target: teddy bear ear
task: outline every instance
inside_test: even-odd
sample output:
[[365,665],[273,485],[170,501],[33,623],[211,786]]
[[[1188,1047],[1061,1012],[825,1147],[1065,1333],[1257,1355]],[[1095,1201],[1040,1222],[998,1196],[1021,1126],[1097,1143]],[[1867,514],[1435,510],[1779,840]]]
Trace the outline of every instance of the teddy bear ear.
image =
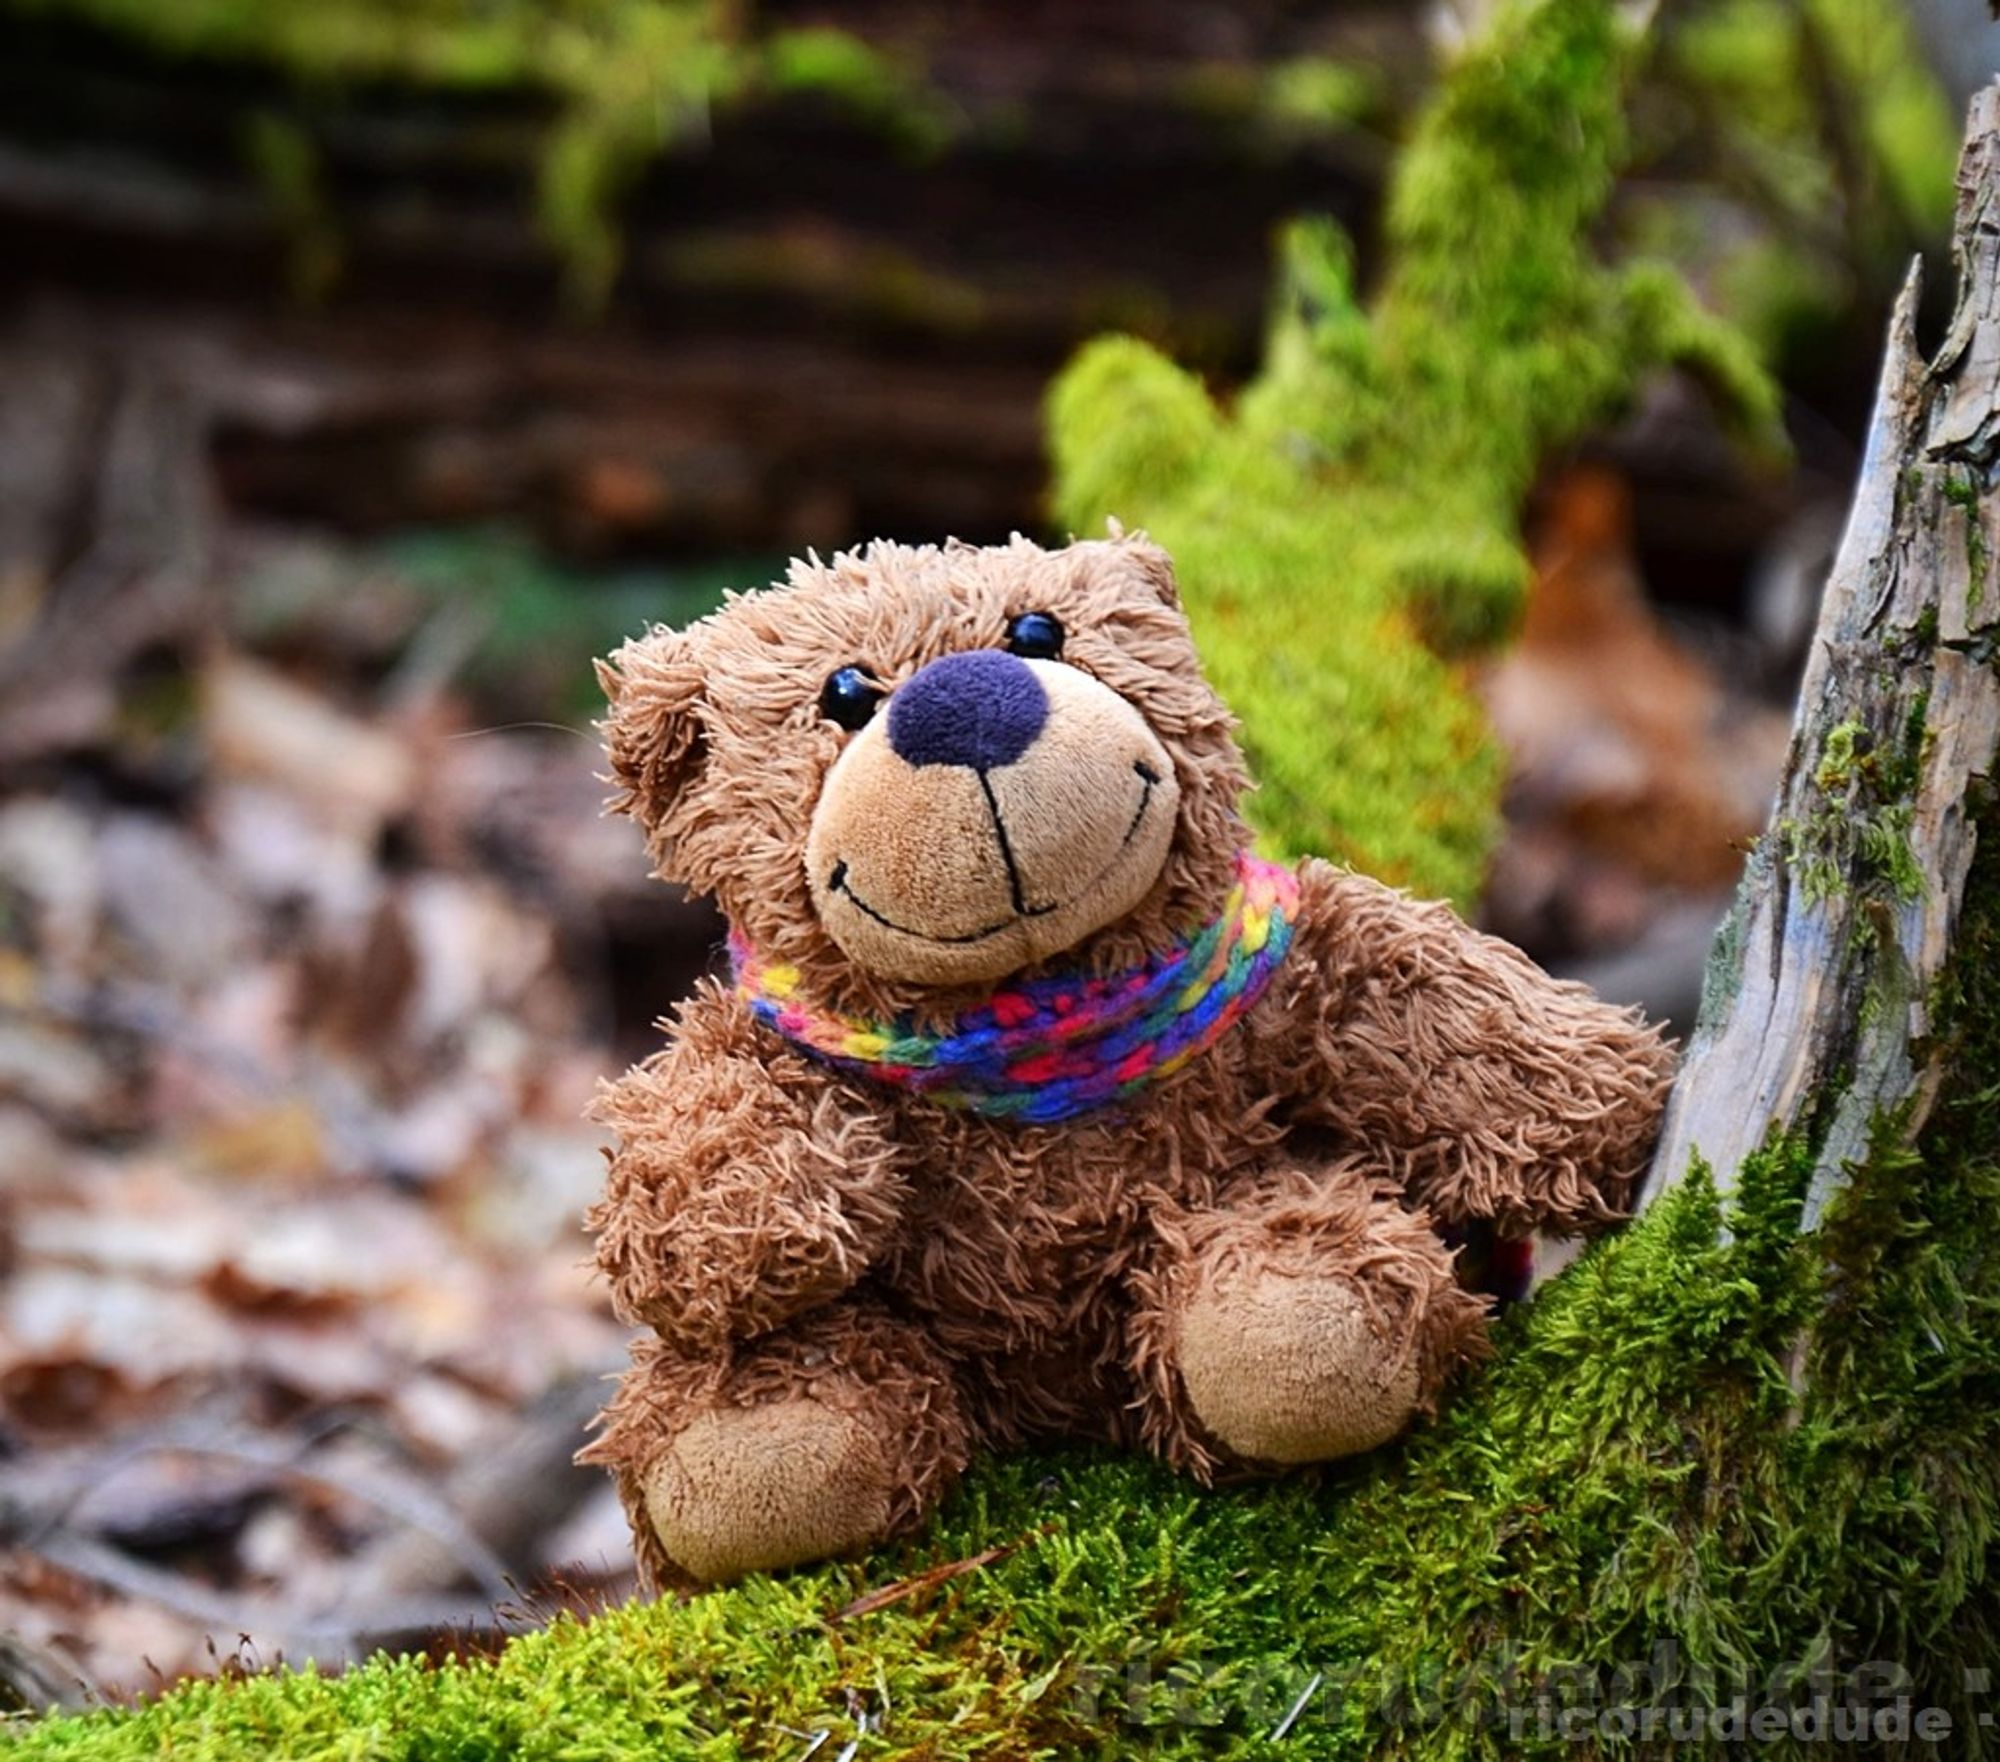
[[690,639],[683,633],[661,628],[631,641],[607,661],[596,662],[597,676],[611,709],[600,725],[610,762],[609,780],[619,789],[610,806],[652,829],[694,778],[705,754],[705,731],[700,712],[705,680]]
[[1128,534],[1120,533],[1113,538],[1116,549],[1125,562],[1165,605],[1179,609],[1181,600],[1171,557],[1141,530]]

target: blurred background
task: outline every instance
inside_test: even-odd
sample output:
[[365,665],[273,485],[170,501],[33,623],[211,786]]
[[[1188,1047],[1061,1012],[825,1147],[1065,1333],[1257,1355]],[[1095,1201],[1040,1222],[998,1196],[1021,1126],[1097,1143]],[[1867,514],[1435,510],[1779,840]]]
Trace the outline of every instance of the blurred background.
[[[602,1177],[592,1085],[656,1043],[653,1022],[713,956],[717,922],[648,877],[636,832],[600,818],[591,659],[651,620],[683,621],[810,545],[1059,533],[1049,515],[1044,396],[1076,348],[1108,330],[1143,336],[1226,397],[1261,361],[1281,225],[1327,214],[1351,234],[1363,294],[1379,270],[1381,195],[1400,143],[1481,10],[1361,4],[691,4],[681,0],[0,0],[0,1706],[131,1694],[177,1676],[405,1644],[454,1648],[630,1590],[625,1525],[600,1477],[567,1462],[624,1349],[577,1222]],[[1632,14],[1651,42],[1629,102],[1629,162],[1602,226],[1602,253],[1668,257],[1778,378],[1789,452],[1732,442],[1698,384],[1661,375],[1618,423],[1545,465],[1521,524],[1534,573],[1524,621],[1472,677],[1506,755],[1505,819],[1475,910],[1542,960],[1687,1027],[1707,941],[1775,782],[1793,687],[1856,465],[1884,319],[1912,253],[1931,254],[1929,336],[1937,334],[1959,117],[2000,47],[1979,0],[1690,0]]]

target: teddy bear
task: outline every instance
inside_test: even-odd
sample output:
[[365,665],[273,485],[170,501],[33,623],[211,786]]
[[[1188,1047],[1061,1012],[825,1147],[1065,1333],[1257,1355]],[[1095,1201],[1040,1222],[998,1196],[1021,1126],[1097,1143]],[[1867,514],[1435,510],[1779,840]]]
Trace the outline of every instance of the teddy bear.
[[1257,855],[1239,809],[1249,784],[1230,713],[1204,680],[1166,553],[1117,530],[1067,547],[887,544],[794,564],[784,585],[735,597],[687,628],[643,634],[601,667],[614,806],[642,826],[658,875],[716,900],[730,927],[728,976],[706,979],[677,1010],[664,1048],[605,1089],[599,1115],[615,1134],[604,1194],[587,1218],[617,1312],[643,1333],[583,1459],[610,1469],[630,1518],[644,1588],[689,1587],[860,1551],[919,1524],[978,1451],[1059,1437],[1144,1449],[1204,1482],[1340,1459],[1395,1439],[1484,1346],[1490,1300],[1457,1276],[1447,1231],[1588,1233],[1618,1219],[1655,1136],[1673,1060],[1658,1033],[1435,905],[1316,859],[1288,867]]

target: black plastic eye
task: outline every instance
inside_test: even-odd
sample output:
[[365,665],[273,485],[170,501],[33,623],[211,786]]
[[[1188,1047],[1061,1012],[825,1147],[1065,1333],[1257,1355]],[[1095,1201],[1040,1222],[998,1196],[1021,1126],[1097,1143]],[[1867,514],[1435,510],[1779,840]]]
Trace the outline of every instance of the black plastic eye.
[[838,669],[827,678],[820,696],[820,705],[823,715],[844,729],[856,732],[868,723],[883,695],[881,687],[860,667],[850,665]]
[[1006,632],[1006,647],[1015,655],[1028,659],[1057,659],[1062,651],[1065,634],[1062,624],[1053,614],[1032,611],[1017,615],[1009,621]]

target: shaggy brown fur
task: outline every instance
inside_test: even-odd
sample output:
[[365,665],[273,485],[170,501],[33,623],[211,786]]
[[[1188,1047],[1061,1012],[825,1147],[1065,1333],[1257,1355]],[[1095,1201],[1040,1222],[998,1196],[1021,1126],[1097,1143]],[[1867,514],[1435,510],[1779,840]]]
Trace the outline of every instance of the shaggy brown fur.
[[[956,1111],[810,1063],[712,982],[681,1007],[667,1049],[609,1089],[603,1110],[620,1140],[593,1224],[619,1312],[650,1329],[587,1457],[612,1468],[631,1516],[647,1584],[717,1579],[863,1546],[916,1522],[978,1447],[1058,1433],[1139,1444],[1205,1479],[1372,1448],[1430,1405],[1453,1368],[1482,1349],[1484,1301],[1460,1289],[1433,1224],[1489,1218],[1505,1231],[1596,1229],[1616,1218],[1654,1135],[1671,1062],[1657,1035],[1434,906],[1308,861],[1293,947],[1270,989],[1232,1033],[1126,1108],[1041,1128]],[[818,815],[817,864],[874,836],[914,837],[885,793],[871,812],[823,804],[842,753],[859,750],[854,786],[895,790],[898,766],[822,714],[820,684],[838,667],[862,665],[889,693],[937,657],[999,645],[1014,614],[1050,611],[1067,631],[1049,726],[990,797],[1003,824],[1051,813],[1011,855],[1015,883],[1050,894],[1085,931],[1047,967],[1115,972],[1215,917],[1232,883],[1245,778],[1227,713],[1201,677],[1163,553],[1136,538],[1044,551],[1020,539],[998,549],[892,547],[795,566],[788,587],[741,598],[687,630],[639,638],[606,667],[612,771],[663,875],[710,894],[760,951],[796,967],[813,1006],[869,1017],[946,1021],[986,995],[988,984],[919,982],[820,916],[805,852]],[[1128,720],[1091,682],[1134,710],[1172,763],[1172,839],[1096,887],[1097,861],[1065,869],[1064,849],[1110,850],[1077,777],[1115,777],[1131,755],[1092,769],[1088,747],[1129,740]],[[923,924],[969,922],[992,908],[999,859],[937,843],[949,861],[876,865]],[[996,837],[949,778],[902,812],[937,798],[960,840]]]

